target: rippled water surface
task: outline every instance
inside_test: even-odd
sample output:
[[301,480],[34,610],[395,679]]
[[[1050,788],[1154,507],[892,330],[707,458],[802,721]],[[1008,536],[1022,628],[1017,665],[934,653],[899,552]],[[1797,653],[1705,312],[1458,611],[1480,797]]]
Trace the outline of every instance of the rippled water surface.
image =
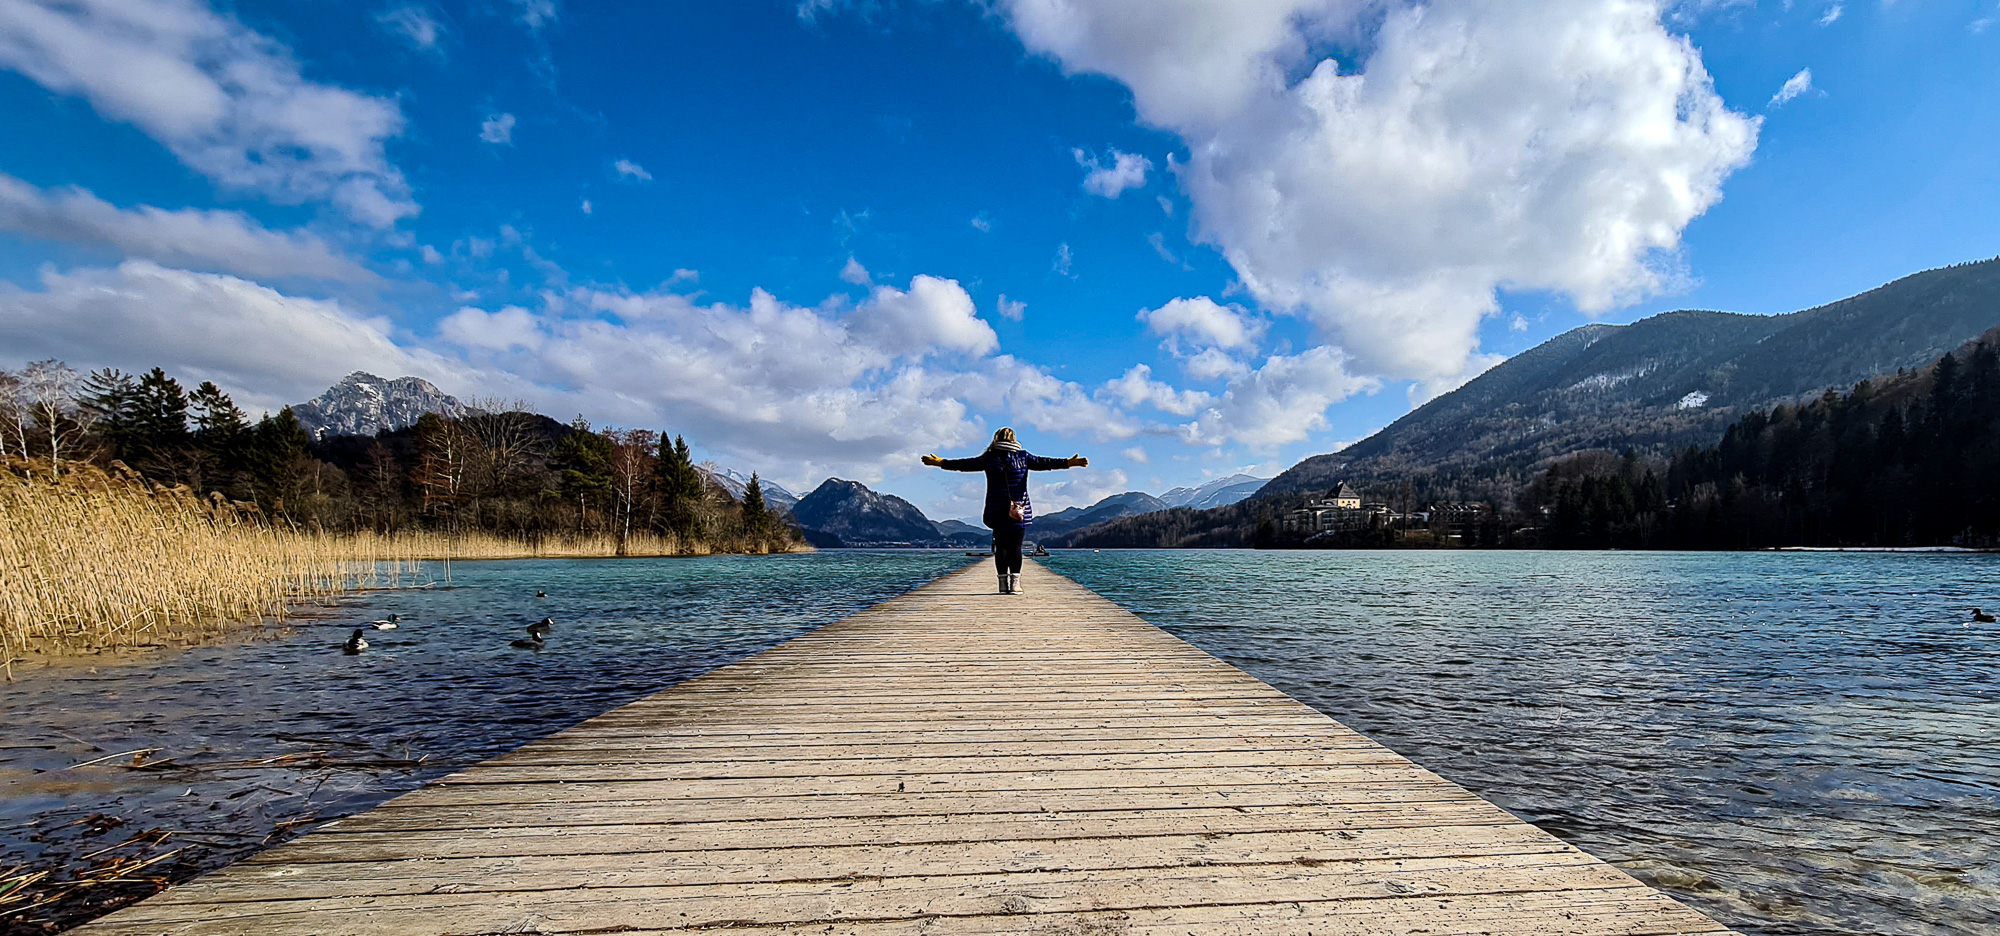
[[[2000,627],[1966,624],[1971,605],[2000,606],[2000,555],[1112,551],[1056,554],[1050,566],[1526,818],[1750,933],[2000,934]],[[248,852],[284,822],[355,811],[450,771],[799,634],[962,566],[960,552],[834,552],[783,557],[462,563],[452,569],[455,588],[370,594],[268,636],[112,665],[31,670],[0,694],[0,868],[81,856],[141,829],[173,830],[178,876]],[[411,619],[357,657],[338,652],[350,628],[394,610]],[[144,748],[201,770],[149,772],[79,762]],[[546,614],[558,623],[545,651],[509,649],[522,625]]]
[[[263,637],[120,661],[28,668],[0,693],[0,879],[13,867],[78,866],[90,853],[148,829],[176,833],[141,857],[194,845],[158,867],[179,878],[255,849],[282,823],[351,813],[451,771],[757,651],[922,584],[969,561],[959,552],[831,551],[806,555],[685,559],[561,560],[455,563],[449,588],[372,593],[297,618]],[[408,618],[395,631],[368,631],[369,650],[349,657],[339,649],[351,629],[392,612]],[[545,616],[558,622],[543,651],[509,648],[527,623]],[[88,760],[150,748],[149,761],[198,767],[190,772],[128,770],[129,756],[80,767]]]
[[1054,569],[1529,820],[1751,934],[2000,934],[2000,625],[1967,624],[1971,606],[2000,606],[2000,555],[1113,551],[1061,553],[1045,561]]

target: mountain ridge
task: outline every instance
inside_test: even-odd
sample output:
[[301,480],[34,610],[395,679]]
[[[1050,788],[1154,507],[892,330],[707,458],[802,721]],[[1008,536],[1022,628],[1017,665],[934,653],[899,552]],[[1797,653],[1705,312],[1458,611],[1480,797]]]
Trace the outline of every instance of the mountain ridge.
[[335,384],[317,398],[289,407],[300,425],[315,442],[342,435],[373,436],[380,432],[407,428],[428,412],[455,419],[472,414],[475,410],[424,379],[410,376],[391,379],[356,370]]
[[1848,298],[1780,316],[1679,309],[1623,325],[1589,323],[1509,359],[1340,452],[1309,456],[1274,478],[1262,494],[1316,490],[1341,479],[1372,484],[1422,471],[1526,470],[1566,453],[1604,447],[1659,451],[1711,440],[1744,411],[1795,401],[1872,377],[1930,363],[2000,322],[2000,258],[1923,271]]

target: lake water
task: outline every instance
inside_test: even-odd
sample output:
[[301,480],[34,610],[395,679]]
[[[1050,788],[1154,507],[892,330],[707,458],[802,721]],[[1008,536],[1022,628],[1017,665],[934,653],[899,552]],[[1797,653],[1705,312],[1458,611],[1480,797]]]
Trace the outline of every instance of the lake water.
[[1971,606],[2000,606],[2000,556],[1794,553],[1704,554],[1581,552],[1169,552],[1059,553],[1048,564],[1140,615],[1548,830],[1750,934],[2000,934],[2000,625],[1967,625]]
[[[1056,554],[1049,566],[1427,766],[1748,933],[2000,933],[2000,628],[1965,624],[1971,605],[2000,606],[2000,557],[1962,555],[1119,551]],[[121,665],[30,671],[0,694],[0,868],[78,855],[149,827],[187,832],[169,844],[199,843],[177,875],[247,853],[283,821],[353,812],[442,774],[782,641],[962,566],[960,552],[829,551],[813,555],[662,560],[562,560],[454,564],[451,588],[366,595],[270,636]],[[202,771],[151,773],[68,764],[151,746]],[[411,619],[356,657],[337,649],[351,627],[394,610]],[[507,647],[526,623],[549,614],[558,627],[541,653]],[[408,770],[381,760],[424,759]]]

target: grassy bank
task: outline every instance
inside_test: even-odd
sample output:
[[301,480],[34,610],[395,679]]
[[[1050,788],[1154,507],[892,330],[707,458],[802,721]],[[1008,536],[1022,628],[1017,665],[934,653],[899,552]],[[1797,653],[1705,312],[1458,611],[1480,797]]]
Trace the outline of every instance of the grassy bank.
[[487,534],[331,534],[271,521],[251,509],[214,497],[203,499],[180,487],[167,488],[84,469],[70,472],[58,483],[0,471],[0,606],[0,672],[20,656],[201,641],[244,625],[282,617],[289,605],[330,601],[337,594],[357,589],[419,585],[441,574],[430,562],[453,559],[701,555],[717,552],[769,552],[768,542],[688,543],[670,535],[633,536],[623,546],[612,536],[548,537],[526,542]]

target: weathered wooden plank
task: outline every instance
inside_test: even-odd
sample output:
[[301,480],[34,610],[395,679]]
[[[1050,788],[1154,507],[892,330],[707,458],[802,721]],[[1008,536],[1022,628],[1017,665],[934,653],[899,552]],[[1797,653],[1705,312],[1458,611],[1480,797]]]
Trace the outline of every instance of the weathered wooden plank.
[[1649,936],[1727,933],[1711,921],[1038,566],[1027,568],[1027,596],[990,595],[979,565],[753,657],[583,723],[120,912],[79,931],[92,936],[248,933],[381,936],[514,933],[671,932],[723,927],[742,933],[977,934],[1457,933],[1511,936]]
[[1135,839],[1188,834],[1212,838],[1306,832],[1342,842],[1428,842],[1434,838],[1478,840],[1488,827],[1501,827],[1491,834],[1534,839],[1546,834],[1484,804],[1472,808],[1435,805],[1422,811],[1315,807],[1262,807],[1243,809],[881,817],[849,823],[794,819],[701,821],[588,825],[499,826],[357,832],[328,828],[283,850],[258,854],[246,862],[279,864],[333,861],[608,854],[637,850],[804,849],[866,845],[919,845],[1085,839]]

